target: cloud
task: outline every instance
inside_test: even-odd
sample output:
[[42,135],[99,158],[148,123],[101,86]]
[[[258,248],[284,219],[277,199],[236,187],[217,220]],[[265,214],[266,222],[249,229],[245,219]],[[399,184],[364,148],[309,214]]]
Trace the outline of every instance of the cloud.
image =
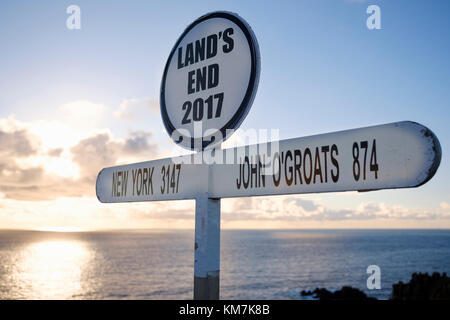
[[14,118],[10,117],[9,119],[0,119],[0,154],[2,158],[7,157],[15,156],[22,157],[31,155],[36,153],[36,147],[37,142],[32,136],[28,130],[21,128]]
[[169,220],[183,220],[194,221],[195,217],[194,214],[194,210],[193,206],[188,206],[188,208],[182,209],[174,209],[170,204],[166,203],[155,206],[153,210],[137,209],[131,209],[129,212],[128,217],[136,221],[160,219]]
[[441,208],[444,209],[450,209],[450,204],[446,202],[441,202],[440,205]]
[[59,157],[63,151],[63,148],[56,148],[52,149],[48,151],[48,155],[52,157]]
[[10,191],[24,185],[32,184],[39,180],[43,174],[43,170],[41,167],[32,165],[26,166],[21,165],[21,161],[37,154],[39,146],[38,139],[31,134],[28,129],[18,122],[12,117],[5,119],[0,119],[0,192],[2,192],[4,197],[8,197]]
[[89,181],[94,182],[99,171],[104,167],[115,165],[121,157],[134,156],[142,156],[144,153],[150,157],[156,155],[156,145],[148,143],[152,133],[140,131],[131,133],[125,140],[113,140],[109,132],[100,133],[82,140],[70,150],[74,161],[79,166],[82,177]]
[[120,105],[118,110],[113,113],[116,118],[127,120],[134,120],[145,111],[154,111],[159,112],[160,107],[157,99],[153,98],[149,98],[141,99],[134,98],[130,99],[124,99]]
[[[330,208],[320,203],[295,196],[285,196],[283,197],[274,197],[235,199],[230,210],[225,211],[223,218],[228,221],[250,220],[289,221],[329,221],[370,220],[379,219],[402,220],[424,220],[445,219],[450,218],[450,214],[445,211],[437,209],[432,210],[428,209],[408,208],[397,205],[391,206],[384,203],[366,202],[362,203],[355,208],[350,208],[338,209]],[[441,208],[447,209],[447,203],[441,203]]]
[[88,119],[97,118],[101,116],[105,109],[105,106],[102,104],[95,103],[88,100],[77,100],[75,101],[69,102],[61,105],[58,110],[61,116],[66,116],[70,118],[81,118],[85,120]]
[[137,132],[132,132],[128,138],[126,139],[123,147],[123,151],[129,154],[135,154],[148,151],[152,152],[156,149],[155,145],[150,145],[149,142],[149,138],[151,138],[151,134],[150,132],[140,131],[135,131]]
[[238,198],[233,201],[233,211],[242,212],[249,211],[253,209],[253,198]]
[[300,198],[288,198],[284,201],[293,201],[295,204],[297,206],[303,209],[303,210],[311,212],[317,210],[319,207],[314,201],[302,199]]
[[119,151],[120,147],[118,142],[113,141],[108,133],[101,133],[82,140],[70,150],[74,161],[79,167],[83,177],[90,177],[90,180],[95,180],[96,173],[98,173],[103,167],[115,164],[119,156]]
[[[45,142],[48,132],[43,122],[38,123],[38,127],[45,130],[36,130],[33,123],[20,122],[11,117],[6,119],[0,119],[0,193],[3,199],[13,199],[27,201],[44,201],[61,197],[77,197],[88,196],[95,197],[95,182],[97,174],[103,167],[110,166],[129,160],[140,161],[155,157],[157,151],[156,144],[150,142],[152,137],[151,133],[143,131],[132,132],[123,139],[114,139],[109,131],[97,132],[76,142],[73,146],[65,144],[63,139],[58,147],[50,147]],[[52,135],[65,134],[60,131],[56,131]],[[51,122],[51,128],[55,127],[55,122]],[[66,127],[57,125],[61,129]],[[42,132],[42,137],[38,134]]]
[[64,123],[66,125],[78,130],[85,131],[91,130],[94,128],[98,128],[99,124],[103,118],[104,114],[107,109],[104,105],[100,103],[96,103],[86,100],[78,100],[66,103],[57,108],[56,115],[57,120]]

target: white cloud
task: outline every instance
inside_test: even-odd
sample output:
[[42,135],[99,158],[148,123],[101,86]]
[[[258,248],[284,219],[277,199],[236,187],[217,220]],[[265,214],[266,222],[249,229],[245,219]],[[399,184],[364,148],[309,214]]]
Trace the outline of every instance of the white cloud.
[[155,156],[156,152],[156,145],[150,143],[148,139],[150,138],[151,134],[143,131],[133,132],[130,136],[123,140],[117,140],[113,139],[110,133],[106,131],[92,136],[82,140],[76,145],[70,149],[74,162],[79,166],[84,178],[94,182],[97,174],[103,167],[116,165],[121,158],[129,156],[134,156],[142,159]]
[[159,112],[159,103],[157,99],[153,98],[147,98],[141,99],[134,98],[130,99],[124,99],[120,105],[118,110],[113,113],[116,118],[127,120],[134,120],[147,111]]
[[54,149],[60,147],[67,147],[75,144],[80,140],[97,132],[104,117],[107,109],[103,104],[96,103],[86,100],[78,100],[66,103],[58,107],[50,120],[37,120],[25,124],[28,129],[35,135],[40,137],[44,147],[48,149]]
[[77,100],[62,105],[58,108],[57,112],[57,116],[58,120],[73,128],[81,130],[91,130],[97,127],[98,124],[104,114],[106,107],[102,104],[95,103],[87,100]]
[[437,209],[433,210],[416,208],[409,208],[398,205],[391,206],[384,203],[366,202],[362,203],[355,208],[336,209],[328,207],[321,203],[314,201],[302,199],[300,196],[283,196],[281,197],[266,197],[234,199],[231,207],[227,208],[226,212],[225,219],[234,221],[239,220],[273,220],[296,221],[334,221],[357,220],[374,220],[379,219],[402,220],[411,219],[416,220],[433,219],[448,219],[450,215]]
[[[140,161],[156,156],[156,144],[150,142],[152,137],[150,132],[140,131],[130,133],[125,139],[115,139],[108,130],[91,134],[83,139],[81,135],[70,135],[71,131],[69,127],[58,121],[20,122],[10,117],[6,119],[0,119],[0,191],[4,198],[37,201],[44,201],[61,197],[67,197],[94,196],[94,185],[97,174],[103,167],[117,164],[128,159]],[[60,139],[69,136],[71,139]]]

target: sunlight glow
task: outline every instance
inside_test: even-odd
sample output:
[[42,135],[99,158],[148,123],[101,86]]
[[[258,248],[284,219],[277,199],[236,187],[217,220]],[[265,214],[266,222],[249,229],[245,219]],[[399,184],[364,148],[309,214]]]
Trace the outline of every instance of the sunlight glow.
[[48,121],[40,120],[32,123],[30,127],[30,131],[41,139],[42,145],[45,148],[55,148],[69,145],[73,145],[80,139],[80,135],[77,131],[65,124],[60,121]]
[[44,165],[45,169],[47,172],[55,174],[62,177],[71,177],[75,179],[79,179],[79,169],[77,165],[69,159],[61,158],[50,158]]
[[34,230],[40,231],[55,232],[80,232],[87,231],[87,229],[76,227],[41,227],[43,228],[38,228]]
[[68,299],[73,298],[85,291],[82,279],[84,270],[88,265],[91,258],[91,253],[87,247],[81,242],[77,241],[44,241],[35,243],[24,249],[22,254],[22,258],[14,275],[14,279],[17,285],[24,289],[21,291],[27,294],[26,299]]

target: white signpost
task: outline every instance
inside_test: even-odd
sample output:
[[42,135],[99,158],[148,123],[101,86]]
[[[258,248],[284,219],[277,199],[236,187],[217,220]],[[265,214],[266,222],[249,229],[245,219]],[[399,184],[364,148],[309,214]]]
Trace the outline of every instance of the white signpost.
[[237,15],[229,12],[213,12],[201,17],[189,25],[177,41],[170,54],[165,67],[161,84],[160,102],[162,118],[167,131],[175,142],[186,148],[194,150],[201,150],[207,146],[217,145],[231,134],[234,129],[238,128],[248,112],[255,96],[259,80],[260,68],[260,59],[258,43],[254,34],[249,25]]
[[407,121],[228,149],[220,149],[219,143],[229,137],[230,131],[238,127],[249,110],[257,88],[260,67],[258,46],[254,35],[247,23],[238,16],[227,12],[214,12],[199,18],[186,29],[173,48],[166,65],[161,86],[161,111],[165,127],[175,142],[186,148],[200,151],[190,155],[105,168],[97,175],[96,192],[99,201],[107,203],[190,199],[196,199],[195,229],[194,299],[219,299],[220,243],[220,198],[237,197],[348,191],[368,191],[386,189],[418,187],[432,178],[440,164],[441,150],[437,137],[426,127],[418,123]]

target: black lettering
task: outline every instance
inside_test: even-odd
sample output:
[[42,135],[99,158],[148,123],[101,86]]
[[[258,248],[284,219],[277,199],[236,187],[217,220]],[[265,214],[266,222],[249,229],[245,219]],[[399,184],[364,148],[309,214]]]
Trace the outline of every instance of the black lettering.
[[292,166],[289,166],[289,179],[287,173],[288,163],[288,159],[289,157],[291,162],[292,160],[292,152],[289,150],[286,152],[284,169],[286,182],[289,187],[292,184],[293,180],[293,170]]
[[117,187],[116,183],[117,179],[116,176],[116,172],[113,172],[112,181],[112,191],[111,195],[112,197],[116,196],[117,191]]
[[227,28],[223,33],[223,41],[227,44],[222,46],[223,50],[224,53],[228,53],[232,51],[234,47],[234,42],[233,38],[230,37],[234,32],[233,28]]
[[202,40],[196,40],[195,43],[195,62],[203,61],[205,58],[205,38],[200,39]]
[[194,76],[195,72],[194,70],[189,72],[188,73],[188,85],[187,90],[188,94],[191,94],[195,92],[193,85],[195,81]]
[[261,181],[262,179],[263,187],[265,187],[265,155],[263,155],[263,160],[264,164],[262,164],[260,160],[260,156],[258,154],[259,168],[259,187],[261,187]]
[[314,172],[314,176],[313,183],[316,183],[316,176],[319,176],[320,178],[320,182],[323,183],[322,173],[320,159],[319,149],[320,148],[316,147],[315,151],[315,155]]
[[[243,171],[243,184],[245,189],[247,189],[249,184],[250,176],[250,167],[249,160],[248,156],[245,156],[244,160]],[[247,173],[247,179],[245,179],[245,173]],[[247,170],[245,170],[245,165],[247,165]]]
[[148,170],[149,169],[145,168],[143,170],[143,179],[142,183],[143,185],[143,189],[144,189],[146,190],[142,192],[146,195],[148,195],[148,188],[147,184],[148,174]]
[[142,169],[138,169],[137,176],[137,181],[138,183],[136,187],[137,195],[139,196],[141,194],[142,188]]
[[126,196],[127,192],[127,187],[128,175],[128,171],[123,171],[122,178],[122,188],[121,192],[122,196]]
[[176,184],[175,179],[175,164],[173,167],[171,176],[170,181],[170,186],[172,189],[172,193],[175,193]]
[[276,177],[276,173],[274,171],[273,177],[273,181],[275,186],[278,187],[281,179],[281,162],[279,153],[275,153],[274,156],[273,162],[272,167],[273,165],[273,170],[275,170],[275,160],[279,161],[278,162],[278,170],[276,170],[278,173],[278,177]]
[[184,124],[191,123],[190,114],[192,107],[192,103],[190,101],[186,101],[183,105],[181,109],[186,111],[181,123]]
[[299,149],[295,149],[294,152],[294,166],[295,170],[294,175],[295,179],[294,180],[295,185],[297,185],[297,174],[298,172],[299,179],[299,183],[302,184],[303,184],[301,173],[301,169],[300,171],[302,161],[301,156],[301,152]]
[[219,83],[219,64],[213,64],[206,67],[207,66],[188,72],[188,83],[187,90],[188,94],[190,94],[204,90],[216,87]]
[[208,89],[211,88],[213,88],[217,86],[219,82],[219,65],[217,64],[213,64],[208,66]]
[[132,170],[133,184],[133,195],[135,195],[136,180],[137,178],[137,170]]
[[193,106],[193,120],[196,121],[200,121],[203,119],[204,107],[204,103],[202,98],[198,98],[194,101]]
[[379,178],[378,177],[378,173],[379,167],[377,162],[376,149],[376,139],[373,139],[372,149],[371,153],[370,162],[370,171],[374,171],[375,175],[375,179]]
[[194,63],[194,54],[193,45],[194,44],[190,43],[186,45],[185,62],[185,66],[186,66],[190,65]]
[[240,163],[239,166],[239,176],[236,180],[236,183],[237,189],[240,189],[242,183],[243,167],[242,163]]
[[[258,166],[257,162],[253,162],[253,157],[251,157],[250,166],[250,187],[257,187],[258,167]],[[255,184],[253,184],[253,181],[255,181]]]
[[184,67],[184,64],[182,62],[182,47],[179,47],[178,50],[178,69],[180,69]]
[[166,181],[165,180],[165,167],[164,164],[161,168],[161,172],[162,184],[160,187],[161,194],[164,194],[165,190]]
[[153,195],[153,191],[152,178],[154,170],[154,167],[152,167],[150,171],[150,167],[148,170],[149,174],[148,181],[148,187],[151,192],[152,196]]
[[120,184],[121,186],[121,182],[122,172],[120,171],[118,172],[117,173],[117,178],[116,182],[117,188],[116,196],[119,197],[121,195],[119,190]]
[[177,164],[176,167],[178,173],[177,174],[176,190],[176,193],[178,193],[179,181],[181,169],[181,164]]
[[217,43],[218,39],[216,34],[215,34],[208,36],[206,41],[207,43],[206,58],[208,59],[213,57],[216,56],[217,52]]
[[[206,66],[201,69],[200,68],[196,70],[196,80],[195,78],[196,86],[196,91],[205,90],[206,88],[206,74],[207,68]],[[208,77],[209,79],[209,75],[208,73]]]
[[328,178],[327,158],[327,154],[329,151],[329,146],[322,146],[321,150],[324,155],[324,164],[325,180],[326,184],[328,180],[327,176]]
[[339,165],[337,160],[334,155],[335,152],[336,156],[339,155],[337,146],[334,143],[331,148],[331,152],[330,154],[331,158],[331,162],[332,162],[336,169],[336,173],[334,173],[334,170],[331,170],[331,174],[333,182],[337,182],[339,178]]
[[[304,177],[306,184],[310,184],[312,178],[313,168],[312,161],[312,157],[311,152],[309,148],[306,148],[304,152],[303,161],[303,171]],[[309,174],[306,174],[306,166],[307,162],[306,159],[307,155],[309,158]]]

